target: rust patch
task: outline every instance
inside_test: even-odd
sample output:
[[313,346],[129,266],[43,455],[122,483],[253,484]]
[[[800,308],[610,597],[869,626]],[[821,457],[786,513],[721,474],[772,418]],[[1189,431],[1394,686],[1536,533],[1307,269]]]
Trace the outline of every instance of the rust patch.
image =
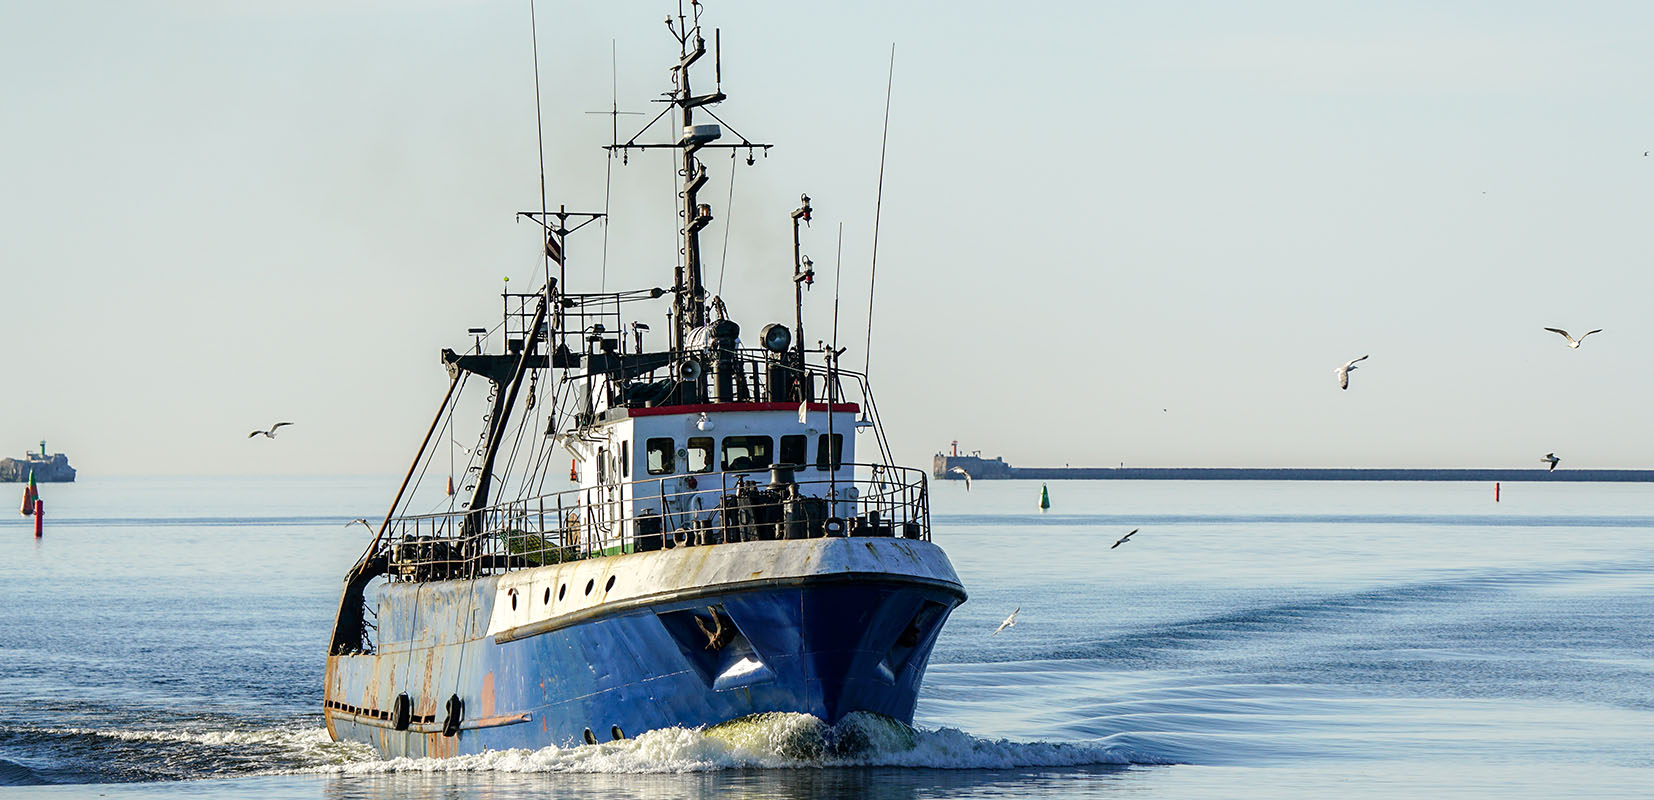
[[433,716],[436,712],[436,703],[435,693],[432,688],[432,677],[434,672],[435,648],[429,648],[425,650],[424,673],[419,695],[415,700],[415,713],[424,716]]
[[480,691],[480,711],[479,716],[484,717],[496,716],[495,701],[496,703],[494,673],[489,671],[484,677]]
[[457,748],[458,736],[448,737],[437,732],[425,735],[427,750],[431,757],[438,758],[448,758],[457,754]]

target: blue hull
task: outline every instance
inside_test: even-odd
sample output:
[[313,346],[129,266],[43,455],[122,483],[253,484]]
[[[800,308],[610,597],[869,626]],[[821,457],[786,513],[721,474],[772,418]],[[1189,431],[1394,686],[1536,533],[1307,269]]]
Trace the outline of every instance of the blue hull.
[[[943,621],[965,596],[957,586],[907,576],[814,575],[758,586],[711,587],[664,602],[636,605],[518,638],[476,635],[488,616],[498,577],[430,583],[405,592],[417,609],[391,608],[385,638],[403,641],[372,654],[329,657],[327,719],[333,738],[371,743],[385,756],[447,756],[493,749],[530,748],[608,740],[666,727],[707,725],[764,712],[803,712],[833,723],[853,711],[875,712],[910,724],[926,663]],[[396,730],[396,696],[409,694],[405,730]],[[450,697],[463,702],[455,732]],[[444,631],[470,634],[444,641]]]

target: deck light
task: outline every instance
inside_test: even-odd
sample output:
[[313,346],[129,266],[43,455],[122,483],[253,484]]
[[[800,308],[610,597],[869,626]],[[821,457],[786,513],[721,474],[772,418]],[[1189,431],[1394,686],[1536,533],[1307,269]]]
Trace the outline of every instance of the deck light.
[[764,327],[761,333],[761,337],[764,347],[771,352],[779,354],[787,351],[791,342],[791,331],[781,323],[770,323]]

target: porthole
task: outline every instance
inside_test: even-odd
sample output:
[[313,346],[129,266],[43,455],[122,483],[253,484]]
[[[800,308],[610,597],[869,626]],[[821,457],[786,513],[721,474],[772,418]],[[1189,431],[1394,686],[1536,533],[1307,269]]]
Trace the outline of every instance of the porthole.
[[551,592],[549,586],[545,588],[543,596],[543,604],[549,604],[551,597]]
[[517,590],[513,588],[508,591],[510,599],[511,608],[516,611],[517,605]]
[[583,735],[585,742],[589,745],[593,745],[597,744],[596,736],[590,728],[586,728]]
[[591,593],[595,585],[595,580],[589,580],[585,588],[585,594],[588,595]]
[[564,598],[566,591],[566,584],[562,584],[559,588],[558,595],[558,600],[560,601]]
[[612,739],[617,741],[626,739],[624,732],[618,725],[611,726]]
[[615,576],[611,575],[606,582],[604,591],[606,593],[612,590],[615,584],[616,580]]

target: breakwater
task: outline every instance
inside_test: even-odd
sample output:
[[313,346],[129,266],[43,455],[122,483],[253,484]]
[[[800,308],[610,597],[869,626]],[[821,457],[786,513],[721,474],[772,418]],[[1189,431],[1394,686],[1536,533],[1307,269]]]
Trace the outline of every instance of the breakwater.
[[1471,482],[1654,482],[1654,470],[1604,469],[1559,469],[1553,472],[1542,469],[1324,468],[1071,468],[1011,467],[1003,477],[1011,479],[1046,480],[1228,480],[1327,481],[1448,481]]
[[77,471],[69,464],[67,456],[61,453],[46,455],[43,441],[39,453],[28,453],[21,459],[6,458],[0,459],[0,482],[26,482],[32,474],[37,482],[74,482]]
[[1654,470],[1634,469],[1561,469],[1550,471],[1544,468],[1240,468],[1214,467],[1018,467],[1008,464],[1001,458],[984,458],[980,454],[952,455],[938,453],[933,460],[933,478],[945,480],[963,480],[962,470],[974,480],[1083,480],[1368,481],[1544,482],[1654,482]]

